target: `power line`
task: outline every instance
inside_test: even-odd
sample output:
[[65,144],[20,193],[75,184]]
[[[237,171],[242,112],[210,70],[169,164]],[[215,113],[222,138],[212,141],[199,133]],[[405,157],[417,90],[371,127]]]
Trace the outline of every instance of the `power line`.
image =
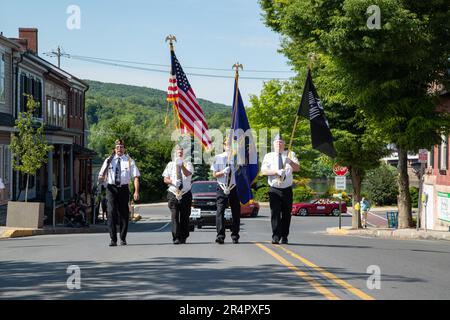
[[[96,59],[88,58],[79,56],[69,55],[66,57],[82,61],[100,64],[113,66],[131,69],[163,73],[168,73],[168,70],[164,70],[134,66],[118,63],[116,63],[100,60],[100,58]],[[186,73],[186,75],[195,76],[214,78],[219,78],[234,79],[234,76],[228,76],[211,74],[195,73]],[[270,77],[271,78],[265,77],[252,77],[240,76],[239,79],[260,80],[290,80],[290,78]],[[168,65],[164,67],[169,67]],[[229,71],[231,70],[226,70]]]
[[[143,65],[155,66],[164,67],[170,67],[170,65],[164,64],[160,64],[143,62],[126,60],[112,59],[94,57],[78,55],[68,55],[69,58],[81,58],[85,59],[115,62],[132,64]],[[267,73],[293,73],[293,71],[283,70],[261,70],[249,69],[245,69],[244,72]],[[201,70],[222,71],[230,71],[230,69],[218,68],[205,67],[183,66],[184,69],[196,69]]]
[[58,68],[60,68],[60,59],[63,55],[63,57],[67,57],[71,56],[62,51],[61,50],[60,46],[58,46],[56,51],[54,50],[50,52],[44,53],[44,55],[46,55],[50,57],[54,57],[56,56],[58,60]]

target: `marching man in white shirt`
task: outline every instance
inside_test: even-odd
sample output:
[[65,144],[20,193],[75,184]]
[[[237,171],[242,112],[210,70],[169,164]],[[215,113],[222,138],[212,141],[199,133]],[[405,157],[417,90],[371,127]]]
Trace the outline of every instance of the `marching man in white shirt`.
[[134,161],[129,156],[124,154],[125,150],[124,141],[120,139],[115,141],[115,148],[113,153],[109,158],[105,160],[99,174],[98,178],[99,182],[107,182],[106,196],[107,200],[107,217],[111,241],[109,246],[117,246],[117,222],[119,222],[121,245],[127,245],[126,239],[129,219],[129,206],[130,194],[129,185],[133,177],[135,190],[133,197],[135,201],[139,200],[139,181],[140,173]]
[[261,171],[263,175],[268,176],[268,183],[270,187],[269,194],[270,207],[271,211],[272,239],[272,244],[279,244],[280,240],[284,244],[288,244],[288,238],[291,218],[291,214],[293,198],[292,188],[293,180],[293,172],[299,171],[299,162],[294,152],[290,151],[289,156],[286,150],[284,152],[285,144],[279,133],[273,140],[274,152],[267,153],[262,161]]
[[176,145],[175,152],[175,160],[168,163],[162,175],[164,177],[164,181],[168,186],[168,206],[171,212],[172,229],[173,244],[184,244],[189,236],[189,219],[191,208],[192,199],[191,186],[191,179],[194,171],[192,163],[184,160],[184,150],[180,145]]
[[218,184],[217,193],[217,202],[216,225],[217,233],[216,242],[220,244],[224,244],[225,234],[225,227],[224,214],[226,207],[230,206],[232,213],[232,221],[231,236],[233,244],[239,244],[240,218],[240,202],[235,185],[235,166],[233,163],[233,155],[230,156],[230,144],[227,137],[224,143],[225,152],[215,156],[214,162],[211,166],[211,170],[213,171],[213,175],[217,180]]

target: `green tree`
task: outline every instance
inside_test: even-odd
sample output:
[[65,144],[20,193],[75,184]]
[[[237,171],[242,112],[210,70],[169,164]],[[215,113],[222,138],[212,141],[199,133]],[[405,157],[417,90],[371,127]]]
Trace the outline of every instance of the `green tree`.
[[381,166],[375,169],[368,171],[367,176],[364,182],[363,187],[367,193],[370,200],[374,203],[378,205],[390,205],[396,203],[398,194],[397,179],[396,169],[390,165],[384,164],[384,162]]
[[[436,93],[430,90],[431,85],[443,85],[448,84],[445,77],[449,66],[450,46],[448,30],[450,29],[450,8],[447,1],[439,0],[431,0],[426,2],[394,0],[348,0],[344,1],[288,0],[283,1],[260,0],[266,24],[284,36],[283,51],[291,60],[298,71],[303,69],[309,52],[316,52],[333,59],[334,77],[341,93],[351,104],[364,111],[366,116],[376,123],[382,135],[397,146],[399,157],[398,173],[399,203],[399,228],[412,227],[411,203],[407,170],[407,153],[439,143],[442,131],[447,132],[450,125],[449,114],[435,113]],[[369,28],[367,22],[369,15],[366,10],[372,5],[378,5],[381,10],[381,28]]]
[[25,201],[27,202],[28,198],[29,175],[35,176],[37,170],[42,167],[43,164],[47,162],[47,153],[52,150],[53,146],[47,144],[43,132],[44,126],[42,122],[38,128],[34,121],[34,113],[37,108],[39,108],[39,104],[35,101],[31,95],[27,95],[27,111],[19,113],[18,118],[15,123],[15,128],[18,132],[17,135],[12,136],[10,147],[13,155],[13,168],[18,171],[26,175]]
[[[296,88],[292,82],[281,82],[276,80],[272,80],[264,83],[260,96],[252,95],[250,98],[251,107],[246,110],[249,119],[250,127],[257,132],[262,129],[267,129],[267,141],[262,141],[258,138],[258,143],[265,143],[267,152],[271,152],[272,148],[271,137],[271,130],[278,130],[283,135],[287,150],[299,104],[301,100],[298,88]],[[309,122],[304,119],[299,119],[293,141],[292,145],[292,149],[298,156],[301,163],[300,172],[295,176],[308,177],[312,177],[313,174],[312,165],[319,153],[311,148]],[[262,161],[262,157],[258,160]]]

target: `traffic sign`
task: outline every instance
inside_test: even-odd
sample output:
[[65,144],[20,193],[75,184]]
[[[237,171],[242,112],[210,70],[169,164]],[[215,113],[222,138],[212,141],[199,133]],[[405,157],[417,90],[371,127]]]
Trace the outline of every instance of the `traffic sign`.
[[348,168],[344,166],[340,166],[336,163],[333,168],[334,173],[338,176],[345,176],[347,174],[348,170]]
[[344,176],[336,176],[335,179],[335,189],[340,190],[346,190],[346,177]]
[[427,163],[428,157],[428,150],[426,149],[419,149],[419,163]]

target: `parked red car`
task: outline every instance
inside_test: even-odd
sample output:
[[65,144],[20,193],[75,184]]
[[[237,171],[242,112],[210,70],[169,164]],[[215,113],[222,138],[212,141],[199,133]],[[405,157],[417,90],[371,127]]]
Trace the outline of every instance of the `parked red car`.
[[[316,199],[309,202],[295,203],[292,208],[291,214],[294,215],[306,216],[307,215],[330,215],[339,216],[339,203],[336,201],[328,199]],[[346,203],[341,201],[341,212],[346,214],[347,210]]]
[[241,204],[241,217],[255,217],[257,216],[259,212],[260,206],[258,202],[254,201],[254,202],[250,204],[244,205]]

